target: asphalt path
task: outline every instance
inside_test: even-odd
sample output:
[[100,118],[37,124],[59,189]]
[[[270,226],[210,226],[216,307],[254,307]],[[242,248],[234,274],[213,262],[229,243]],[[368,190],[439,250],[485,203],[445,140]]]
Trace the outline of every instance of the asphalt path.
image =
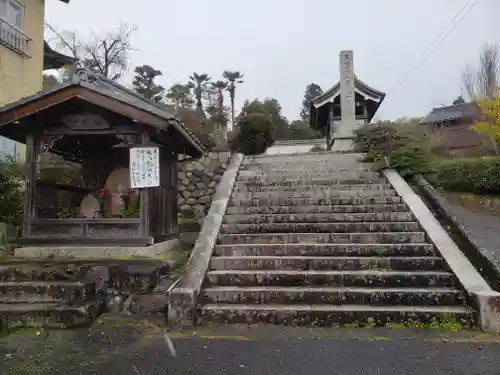
[[420,375],[438,374],[455,375],[500,375],[500,336],[473,331],[447,332],[436,330],[382,329],[341,329],[301,328],[270,326],[239,326],[205,327],[194,330],[168,333],[175,347],[175,357],[165,339],[163,329],[148,322],[132,322],[113,320],[94,325],[91,329],[66,331],[38,332],[34,330],[22,331],[0,338],[0,374],[72,374],[134,375],[138,374],[165,375],[205,375],[226,374],[257,375],[324,374],[367,375],[371,374]]

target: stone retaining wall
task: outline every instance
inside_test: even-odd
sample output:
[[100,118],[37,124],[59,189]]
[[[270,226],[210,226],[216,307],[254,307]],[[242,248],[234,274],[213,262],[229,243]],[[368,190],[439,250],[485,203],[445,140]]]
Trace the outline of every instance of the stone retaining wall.
[[178,193],[179,216],[192,211],[198,220],[204,218],[210,207],[212,197],[227,166],[230,156],[229,152],[225,151],[223,152],[213,152],[207,153],[201,158],[194,161],[183,161],[184,155],[181,155],[180,159],[178,176],[179,180]]

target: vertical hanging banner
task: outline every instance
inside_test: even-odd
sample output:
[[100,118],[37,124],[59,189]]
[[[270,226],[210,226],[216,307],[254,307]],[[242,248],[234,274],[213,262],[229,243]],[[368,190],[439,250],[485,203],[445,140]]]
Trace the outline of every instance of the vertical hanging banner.
[[130,175],[130,185],[132,189],[141,188],[157,187],[160,186],[160,178],[159,151],[159,147],[135,147],[130,149],[130,163],[129,167]]

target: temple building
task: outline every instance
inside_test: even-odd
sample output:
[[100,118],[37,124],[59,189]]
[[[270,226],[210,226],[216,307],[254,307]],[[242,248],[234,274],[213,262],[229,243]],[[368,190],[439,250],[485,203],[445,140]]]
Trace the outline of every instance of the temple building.
[[327,140],[327,146],[328,150],[347,151],[352,148],[352,143],[353,131],[360,126],[366,123],[370,123],[384,99],[386,94],[371,87],[356,77],[354,73],[353,60],[353,55],[352,51],[342,51],[340,54],[340,81],[336,83],[333,87],[311,101],[311,112],[310,124],[313,129],[320,131]]
[[[23,246],[147,246],[174,238],[177,234],[177,213],[178,155],[182,154],[194,158],[200,157],[204,150],[203,145],[178,119],[156,103],[113,81],[85,69],[78,69],[71,79],[47,91],[41,91],[0,108],[0,135],[26,145],[26,187],[22,235],[18,242]],[[78,166],[79,179],[68,181],[46,179],[41,172],[40,161],[45,153],[53,154]]]

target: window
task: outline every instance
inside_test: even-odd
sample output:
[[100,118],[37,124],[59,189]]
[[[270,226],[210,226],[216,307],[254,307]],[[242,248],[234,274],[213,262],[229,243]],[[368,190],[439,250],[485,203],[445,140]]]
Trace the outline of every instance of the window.
[[0,0],[0,17],[12,25],[22,30],[23,25],[24,15],[24,7],[20,3],[15,0]]
[[24,15],[25,10],[23,5],[21,5],[17,0],[0,0],[0,42],[17,51],[26,54],[26,44],[29,38],[23,31]]

